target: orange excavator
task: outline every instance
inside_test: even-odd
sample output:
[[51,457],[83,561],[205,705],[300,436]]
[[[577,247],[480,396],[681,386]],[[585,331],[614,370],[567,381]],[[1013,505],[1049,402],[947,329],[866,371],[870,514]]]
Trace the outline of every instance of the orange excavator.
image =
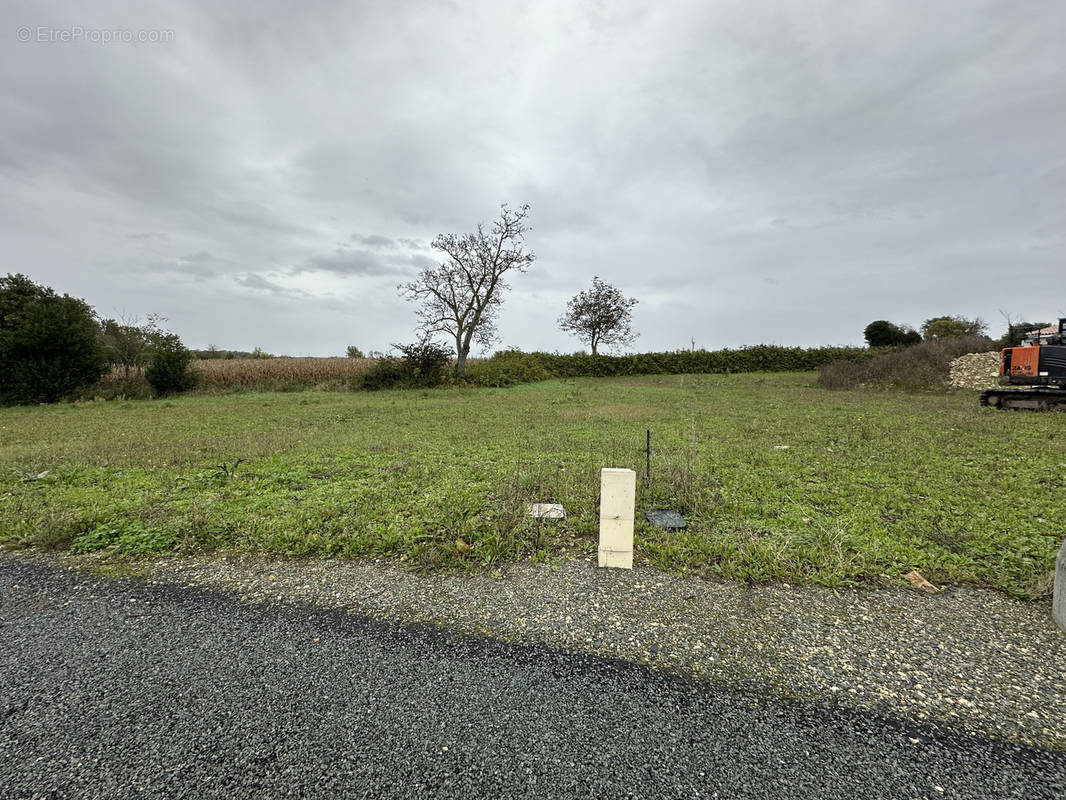
[[1003,387],[1020,387],[991,389],[982,393],[979,404],[996,408],[1039,411],[1052,410],[1066,410],[1066,318],[1060,318],[1057,331],[1053,328],[1030,332],[1019,346],[1002,349],[999,383]]

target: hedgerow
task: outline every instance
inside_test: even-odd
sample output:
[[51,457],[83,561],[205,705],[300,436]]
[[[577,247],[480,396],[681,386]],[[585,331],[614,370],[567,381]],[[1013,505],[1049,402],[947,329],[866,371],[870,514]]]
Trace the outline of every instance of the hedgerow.
[[810,371],[832,361],[856,361],[868,359],[872,355],[866,347],[831,347],[805,348],[770,345],[757,345],[738,349],[706,350],[686,350],[644,353],[615,356],[610,355],[566,354],[539,352],[528,353],[512,350],[500,352],[470,368],[479,380],[484,373],[492,373],[497,381],[491,385],[505,385],[549,378],[590,377],[613,377],[652,374],[675,374]]

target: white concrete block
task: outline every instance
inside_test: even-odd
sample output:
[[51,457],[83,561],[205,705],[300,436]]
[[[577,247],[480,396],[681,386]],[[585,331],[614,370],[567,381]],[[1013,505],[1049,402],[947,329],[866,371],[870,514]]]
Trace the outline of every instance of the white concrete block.
[[632,550],[625,552],[610,551],[601,549],[599,552],[599,566],[603,568],[632,569],[633,563],[633,554]]
[[601,490],[600,519],[624,519],[633,520],[635,513],[635,472],[630,469],[605,468],[601,470]]
[[635,472],[630,469],[603,468],[601,474],[599,567],[632,569],[635,505]]
[[609,550],[623,552],[632,550],[633,542],[634,521],[621,519],[605,519],[601,518],[600,523],[599,548]]

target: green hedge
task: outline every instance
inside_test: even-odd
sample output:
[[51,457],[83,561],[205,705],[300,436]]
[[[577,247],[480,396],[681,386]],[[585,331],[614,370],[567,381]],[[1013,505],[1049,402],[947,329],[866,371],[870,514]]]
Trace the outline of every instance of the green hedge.
[[812,371],[831,361],[859,361],[871,358],[871,351],[864,347],[831,347],[805,348],[770,345],[756,345],[737,349],[708,350],[682,350],[671,352],[645,353],[620,356],[534,352],[524,353],[514,350],[502,351],[470,368],[468,376],[474,384],[504,386],[549,378],[580,377],[606,377],[657,374]]

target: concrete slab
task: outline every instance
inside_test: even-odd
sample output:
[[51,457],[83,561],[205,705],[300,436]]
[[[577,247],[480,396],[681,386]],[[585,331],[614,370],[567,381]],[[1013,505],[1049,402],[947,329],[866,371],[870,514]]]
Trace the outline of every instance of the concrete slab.
[[683,516],[678,512],[672,509],[648,509],[645,514],[647,520],[658,527],[669,531],[684,530],[687,526],[687,522]]
[[566,519],[566,513],[565,509],[561,504],[549,503],[534,503],[529,505],[529,515],[537,519]]

